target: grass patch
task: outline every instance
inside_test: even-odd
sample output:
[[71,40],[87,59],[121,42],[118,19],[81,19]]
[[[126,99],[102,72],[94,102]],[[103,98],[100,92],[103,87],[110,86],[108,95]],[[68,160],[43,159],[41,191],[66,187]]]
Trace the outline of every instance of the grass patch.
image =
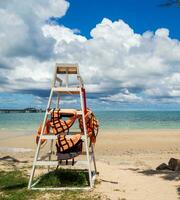
[[16,170],[14,171],[6,172],[4,171],[0,172],[0,189],[7,190],[11,190],[21,188],[26,186],[28,181],[26,177],[24,176],[22,172]]
[[54,171],[48,173],[48,174],[43,175],[40,179],[40,182],[35,186],[38,187],[84,187],[89,185],[88,174],[88,172],[84,170],[79,170],[63,169],[59,169]]
[[[55,200],[59,199],[64,200],[100,200],[101,196],[98,194],[94,194],[90,192],[76,191],[39,191],[29,190],[27,189],[28,181],[29,177],[27,175],[25,171],[22,172],[18,170],[13,170],[15,171],[10,171],[6,172],[4,171],[0,172],[0,199],[3,200],[28,200],[30,199],[35,200],[44,199],[42,200],[50,199]],[[60,169],[49,173],[42,176],[41,180],[37,186],[46,187],[59,187],[72,186],[83,187],[88,185],[88,175],[87,171],[79,170]]]
[[0,172],[0,199],[3,200],[23,200],[34,199],[36,195],[37,192],[32,192],[26,189],[28,183],[28,179],[26,175],[21,172],[22,171],[14,170],[16,171],[12,171],[6,172],[4,171]]

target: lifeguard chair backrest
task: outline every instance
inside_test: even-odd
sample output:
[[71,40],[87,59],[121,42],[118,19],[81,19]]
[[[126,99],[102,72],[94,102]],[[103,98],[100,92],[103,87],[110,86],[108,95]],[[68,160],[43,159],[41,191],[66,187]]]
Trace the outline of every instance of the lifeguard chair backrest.
[[55,69],[54,78],[53,87],[56,87],[56,83],[61,87],[63,87],[64,84],[66,88],[77,87],[82,89],[83,98],[84,102],[85,112],[86,114],[86,97],[84,85],[83,80],[80,75],[79,71],[79,67],[78,64],[61,63],[57,63]]
[[56,67],[56,73],[59,74],[79,74],[79,72],[78,65],[76,64],[58,64],[57,62]]
[[[62,82],[62,84],[64,83],[66,87],[69,87],[69,75],[75,75],[70,77],[71,80],[75,80],[72,82],[77,82],[78,80],[78,85],[81,87],[83,87],[83,81],[79,73],[79,69],[78,64],[73,64],[65,63],[67,64],[61,63],[57,63],[55,69],[55,71],[54,76],[55,74],[54,81],[55,79],[54,86],[56,82],[56,80],[58,80]],[[61,79],[65,78],[64,79],[64,80]]]

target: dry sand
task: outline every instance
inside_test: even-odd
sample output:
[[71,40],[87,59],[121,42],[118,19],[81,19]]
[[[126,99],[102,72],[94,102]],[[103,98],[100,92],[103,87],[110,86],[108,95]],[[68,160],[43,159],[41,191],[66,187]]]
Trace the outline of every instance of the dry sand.
[[[173,200],[180,199],[180,172],[167,171],[157,171],[155,170],[158,165],[164,162],[168,162],[170,157],[180,158],[180,130],[120,130],[116,131],[101,131],[98,137],[95,152],[96,150],[97,167],[100,174],[98,178],[100,182],[93,191],[100,192],[104,198],[108,198],[114,200],[118,199],[135,200]],[[22,161],[28,161],[28,163],[19,163],[16,167],[31,166],[34,154],[35,146],[34,140],[36,139],[34,135],[12,137],[11,133],[0,132],[0,157],[9,155]],[[0,161],[0,169],[5,169],[6,165],[6,161]]]

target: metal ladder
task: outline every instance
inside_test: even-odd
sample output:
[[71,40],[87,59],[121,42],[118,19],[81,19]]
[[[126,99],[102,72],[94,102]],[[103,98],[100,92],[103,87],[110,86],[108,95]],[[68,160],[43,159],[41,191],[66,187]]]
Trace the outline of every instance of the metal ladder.
[[[93,144],[90,143],[87,135],[87,131],[85,119],[85,104],[83,91],[84,87],[83,81],[79,73],[79,69],[77,64],[56,64],[54,74],[52,85],[48,102],[43,122],[40,136],[34,158],[32,169],[29,180],[28,189],[51,190],[70,190],[83,189],[88,190],[93,188],[94,182],[97,174],[96,161],[95,162],[94,148]],[[53,141],[57,139],[57,135],[50,134],[48,135],[43,134],[44,132],[46,121],[48,117],[51,113],[53,109],[51,108],[53,95],[57,93],[56,108],[59,108],[60,101],[61,95],[65,94],[70,95],[79,95],[80,99],[80,110],[76,111],[78,115],[82,115],[84,134],[80,136],[84,142],[85,146],[85,150],[84,154],[86,155],[86,160],[80,160],[75,162],[75,166],[77,164],[84,165],[88,171],[89,179],[89,186],[85,187],[63,187],[49,188],[45,187],[43,188],[39,187],[35,187],[39,180],[33,183],[33,179],[35,174],[35,170],[37,166],[48,166],[48,171],[50,170],[50,166],[55,166],[63,164],[63,163],[60,164],[58,160],[51,160],[53,152]],[[40,151],[41,147],[41,141],[42,139],[50,140],[50,150],[48,154],[42,158],[39,158]],[[69,75],[75,75],[77,79],[78,85],[73,87],[69,85]],[[63,85],[62,79],[58,76],[65,76],[65,85]],[[70,134],[74,134],[71,131]],[[47,158],[49,160],[43,160]]]

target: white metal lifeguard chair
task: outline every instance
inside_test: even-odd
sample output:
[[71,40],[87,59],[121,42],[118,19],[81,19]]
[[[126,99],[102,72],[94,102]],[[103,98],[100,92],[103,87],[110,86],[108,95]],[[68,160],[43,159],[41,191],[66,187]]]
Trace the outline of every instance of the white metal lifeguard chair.
[[[79,73],[79,69],[77,64],[56,64],[53,81],[47,106],[43,122],[40,136],[34,158],[34,160],[28,186],[28,189],[40,189],[45,190],[43,189],[56,190],[70,190],[83,189],[87,190],[93,188],[95,178],[97,174],[96,164],[95,159],[94,151],[94,147],[90,140],[88,136],[85,119],[86,100],[84,86],[82,78]],[[58,159],[56,160],[52,159],[53,153],[54,141],[58,137],[52,133],[46,135],[44,134],[45,124],[48,117],[51,113],[53,109],[52,105],[52,101],[56,98],[56,104],[55,108],[61,108],[60,103],[61,96],[65,94],[68,95],[79,95],[80,101],[80,110],[77,110],[77,114],[82,116],[84,133],[79,132],[81,134],[81,138],[84,142],[84,146],[82,154],[86,158],[83,160],[79,160],[79,156],[75,162],[74,166],[78,166],[87,169],[89,177],[89,186],[85,187],[67,187],[47,188],[36,187],[37,181],[33,183],[33,179],[35,174],[36,167],[41,166],[48,166],[48,171],[50,170],[50,166],[58,166],[58,165],[62,166],[66,165],[62,162],[60,163]],[[46,155],[40,156],[41,144],[41,140],[45,139],[50,142],[49,148],[50,148]],[[71,75],[74,75],[76,80],[76,87],[75,84],[70,84]],[[67,134],[72,134],[78,133],[71,131]],[[63,81],[62,76],[64,79]],[[72,165],[71,168],[72,170]]]

